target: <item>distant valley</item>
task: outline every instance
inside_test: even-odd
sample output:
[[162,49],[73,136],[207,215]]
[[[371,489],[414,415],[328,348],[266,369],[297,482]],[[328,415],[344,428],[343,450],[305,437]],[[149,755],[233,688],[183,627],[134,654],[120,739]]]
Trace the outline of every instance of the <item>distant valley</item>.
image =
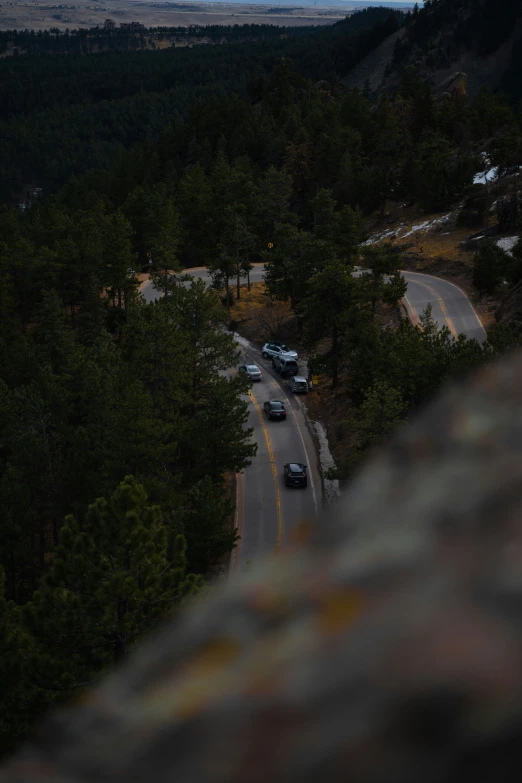
[[107,2],[92,0],[67,0],[63,3],[52,3],[40,0],[27,3],[17,0],[0,4],[0,30],[19,29],[43,30],[53,28],[64,29],[90,28],[103,25],[107,18],[113,19],[117,25],[134,21],[139,22],[147,27],[166,26],[267,24],[282,26],[295,26],[331,24],[345,17],[356,6],[340,3],[335,6],[322,7],[296,3],[288,7],[267,4],[209,3],[158,2],[154,0],[111,0]]

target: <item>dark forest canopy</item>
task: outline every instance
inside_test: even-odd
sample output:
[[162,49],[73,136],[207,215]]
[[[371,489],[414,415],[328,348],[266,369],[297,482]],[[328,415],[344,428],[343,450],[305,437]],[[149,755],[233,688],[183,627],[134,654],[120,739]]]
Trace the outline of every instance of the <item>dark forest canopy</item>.
[[283,40],[277,39],[219,47],[212,46],[152,51],[101,53],[92,58],[79,55],[6,58],[0,61],[0,199],[8,199],[18,194],[26,183],[38,183],[48,192],[65,183],[70,177],[89,169],[109,166],[121,153],[137,144],[156,139],[170,121],[185,121],[190,105],[206,99],[214,100],[235,93],[243,100],[255,100],[255,93],[249,92],[254,83],[267,79],[278,56],[291,57],[296,70],[306,79],[328,78],[338,80],[397,25],[397,16],[385,8],[359,12],[334,26]]

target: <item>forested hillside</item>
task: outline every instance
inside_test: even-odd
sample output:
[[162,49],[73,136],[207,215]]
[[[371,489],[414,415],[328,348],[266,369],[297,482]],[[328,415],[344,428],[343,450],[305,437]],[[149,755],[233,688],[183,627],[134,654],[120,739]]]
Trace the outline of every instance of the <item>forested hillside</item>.
[[[416,69],[405,69],[397,92],[374,103],[358,91],[346,91],[339,77],[398,26],[398,15],[374,8],[331,27],[287,39],[177,51],[14,57],[0,62],[0,164],[4,204],[0,211],[0,565],[5,578],[5,601],[0,602],[0,725],[4,750],[18,742],[48,705],[78,692],[125,655],[150,628],[213,575],[235,542],[225,476],[245,467],[256,453],[245,425],[244,382],[221,372],[238,361],[233,339],[225,330],[230,302],[256,259],[268,263],[267,292],[292,304],[313,367],[338,387],[342,379],[358,428],[358,447],[341,468],[348,476],[361,455],[428,399],[449,376],[489,360],[519,341],[510,327],[493,329],[485,346],[438,332],[427,313],[423,330],[404,321],[397,330],[383,328],[378,318],[381,303],[395,304],[404,292],[399,255],[384,247],[363,250],[367,274],[355,279],[350,273],[360,263],[365,217],[393,200],[417,203],[423,210],[444,208],[467,196],[485,144],[492,163],[506,170],[521,158],[521,117],[502,96],[483,91],[472,100],[457,92],[437,103]],[[212,270],[215,290],[181,286],[175,273],[203,263]],[[145,268],[166,295],[157,305],[146,305],[138,295],[138,274]],[[43,187],[43,194],[21,210],[16,202],[30,184]]]
[[390,26],[397,25],[398,15],[386,9],[369,9],[353,16],[326,31],[322,29],[286,39],[266,40],[264,30],[259,31],[261,41],[255,46],[249,43],[218,47],[198,47],[188,50],[174,49],[116,53],[104,52],[94,56],[71,55],[51,57],[22,56],[0,60],[0,199],[7,200],[17,196],[27,184],[39,184],[47,192],[64,184],[71,176],[93,168],[108,168],[122,151],[144,142],[155,140],[171,121],[185,122],[190,107],[198,102],[236,94],[243,100],[256,96],[256,84],[266,81],[278,56],[291,57],[297,62],[299,73],[306,79],[328,78],[334,80],[341,76],[371,48],[388,34]]

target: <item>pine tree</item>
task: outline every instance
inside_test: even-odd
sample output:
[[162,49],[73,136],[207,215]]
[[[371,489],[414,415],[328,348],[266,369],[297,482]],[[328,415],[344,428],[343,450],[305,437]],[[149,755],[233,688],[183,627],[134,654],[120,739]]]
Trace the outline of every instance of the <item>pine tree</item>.
[[138,640],[174,611],[184,597],[197,591],[202,585],[202,577],[186,574],[186,542],[182,535],[177,536],[172,556],[168,557],[168,533],[159,507],[147,505],[146,491],[132,476],[127,476],[109,499],[100,498],[90,506],[82,524],[70,515],[60,533],[60,543],[53,556],[51,568],[42,585],[24,611],[24,620],[35,641],[35,650],[28,663],[26,676],[31,676],[33,685],[44,691],[67,691],[86,686],[105,669],[126,657]]
[[447,139],[439,134],[427,131],[416,149],[416,155],[414,173],[414,192],[419,201],[424,208],[430,210],[436,210],[445,208],[461,193],[465,186],[471,184],[471,173],[466,160],[462,161],[455,157]]
[[[408,139],[407,128],[400,122],[395,110],[395,105],[391,105],[388,97],[384,96],[379,104],[375,119],[377,130],[377,137],[374,142],[373,161],[378,172],[378,176],[380,203],[380,214],[384,215],[388,199],[397,192],[401,170],[408,147]],[[400,112],[401,103],[399,99],[397,106]]]
[[364,398],[362,403],[356,411],[342,423],[353,433],[353,443],[347,456],[331,478],[350,478],[365,456],[368,451],[386,442],[392,434],[406,419],[406,406],[399,391],[384,381],[376,383],[364,392]]
[[56,290],[43,293],[42,302],[37,314],[37,327],[35,331],[35,342],[38,348],[38,358],[41,365],[47,364],[55,374],[63,371],[74,349],[74,334],[65,314],[65,309]]
[[236,298],[240,300],[240,282],[242,277],[248,276],[252,267],[250,258],[256,244],[256,238],[249,226],[246,219],[242,214],[243,210],[228,206],[223,211],[223,227],[218,247],[219,253],[218,258],[209,266],[211,267],[214,287],[224,286],[226,292],[228,305],[230,302],[230,290],[229,283],[231,276],[236,278]]
[[193,488],[188,495],[184,512],[182,516],[182,525],[183,533],[187,541],[187,550],[188,566],[192,571],[206,575],[212,574],[224,556],[230,553],[238,539],[237,530],[230,528],[230,518],[234,508],[221,483],[214,482],[206,475]]
[[38,704],[32,703],[30,690],[26,688],[23,679],[23,656],[30,647],[30,642],[19,621],[19,613],[13,603],[6,600],[4,588],[6,576],[0,566],[0,735],[0,758],[12,751],[18,742],[24,738],[33,721],[39,714]]
[[179,258],[179,249],[181,233],[179,223],[179,215],[173,199],[168,197],[161,203],[156,205],[154,232],[147,237],[149,253],[151,258],[150,277],[157,289],[162,291],[166,299],[171,294],[173,289],[179,284],[176,274],[182,270]]
[[490,293],[499,285],[503,278],[508,277],[508,270],[511,263],[508,255],[492,240],[485,240],[474,254],[473,275],[473,285],[482,293]]
[[265,278],[265,284],[270,297],[284,301],[289,299],[293,310],[297,313],[301,303],[307,292],[307,282],[315,273],[322,269],[331,257],[332,253],[332,247],[328,242],[318,239],[311,233],[289,224],[277,224],[272,249],[265,251],[262,255],[266,265]]
[[136,271],[137,259],[132,247],[131,238],[131,226],[120,209],[111,214],[104,217],[102,223],[103,248],[102,252],[103,274],[103,281],[108,291],[109,296],[115,306],[117,298],[118,308],[126,307],[129,299],[135,291],[137,283],[135,275]]
[[332,389],[337,386],[343,351],[343,340],[352,318],[354,302],[355,279],[352,275],[352,270],[337,260],[333,260],[308,281],[307,294],[302,303],[302,311],[304,319],[306,341],[311,348],[324,345],[322,351],[313,357],[314,367],[326,369],[332,380]]
[[213,197],[211,183],[199,161],[189,168],[180,180],[176,194],[176,201],[180,214],[180,220],[183,231],[182,259],[186,267],[202,265],[208,265],[212,248],[212,231]]
[[312,213],[313,225],[313,232],[319,239],[331,239],[335,216],[336,202],[332,195],[332,191],[325,188],[320,188],[315,196],[310,203],[310,208]]
[[107,302],[100,297],[100,286],[96,277],[92,276],[90,280],[86,282],[83,292],[83,297],[80,303],[76,317],[76,325],[77,329],[76,333],[78,341],[86,346],[92,346],[104,334],[107,321]]
[[260,181],[255,195],[256,201],[254,211],[254,218],[256,230],[259,235],[261,245],[265,250],[268,244],[274,241],[276,226],[281,223],[291,224],[295,223],[296,218],[290,207],[292,195],[292,186],[291,179],[288,175],[272,166],[270,166]]
[[375,316],[378,301],[391,305],[396,305],[406,292],[407,284],[398,269],[399,257],[391,251],[390,247],[374,246],[363,248],[362,269],[358,282],[360,301],[369,303],[372,315]]
[[218,300],[213,292],[206,289],[202,280],[195,280],[188,289],[180,288],[172,304],[171,321],[178,324],[185,337],[183,388],[186,394],[186,426],[178,455],[179,469],[183,471],[184,481],[198,481],[206,475],[218,482],[227,470],[236,472],[246,466],[256,451],[256,444],[250,443],[251,429],[243,429],[248,417],[248,406],[240,395],[245,392],[244,380],[238,376],[227,378],[222,373],[238,362],[237,346],[231,334],[223,330],[223,313]]

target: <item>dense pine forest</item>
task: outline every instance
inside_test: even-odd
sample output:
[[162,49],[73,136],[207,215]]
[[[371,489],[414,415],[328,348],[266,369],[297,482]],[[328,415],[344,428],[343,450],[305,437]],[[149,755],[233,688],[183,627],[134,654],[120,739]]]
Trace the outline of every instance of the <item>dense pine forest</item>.
[[[235,541],[225,477],[247,466],[257,453],[246,424],[245,382],[222,372],[238,361],[236,347],[227,327],[228,307],[254,261],[266,261],[269,295],[292,302],[313,369],[328,375],[334,388],[345,373],[358,443],[339,470],[348,477],[363,454],[434,393],[446,378],[488,361],[520,341],[517,332],[507,327],[493,327],[484,345],[438,330],[427,312],[421,329],[404,320],[397,330],[383,329],[377,317],[380,302],[395,304],[404,292],[399,255],[385,247],[360,249],[366,217],[392,200],[417,204],[428,211],[447,208],[481,187],[472,185],[480,154],[486,150],[493,164],[507,171],[521,160],[521,114],[510,96],[482,91],[471,100],[459,92],[437,101],[414,65],[403,68],[398,90],[375,96],[344,88],[343,78],[362,57],[403,24],[418,25],[431,12],[428,8],[407,19],[384,8],[362,11],[333,26],[279,38],[260,29],[259,40],[183,50],[84,53],[43,48],[0,61],[0,400],[0,561],[4,596],[0,602],[0,750],[14,748],[50,704],[73,696],[124,656],[154,625],[216,574]],[[139,296],[137,275],[147,269],[165,295],[159,303],[147,305]],[[206,264],[212,271],[215,291],[200,284],[179,285],[183,269]],[[522,253],[515,253],[505,274],[513,284],[522,279]],[[358,279],[347,273],[362,261],[367,273]]]

